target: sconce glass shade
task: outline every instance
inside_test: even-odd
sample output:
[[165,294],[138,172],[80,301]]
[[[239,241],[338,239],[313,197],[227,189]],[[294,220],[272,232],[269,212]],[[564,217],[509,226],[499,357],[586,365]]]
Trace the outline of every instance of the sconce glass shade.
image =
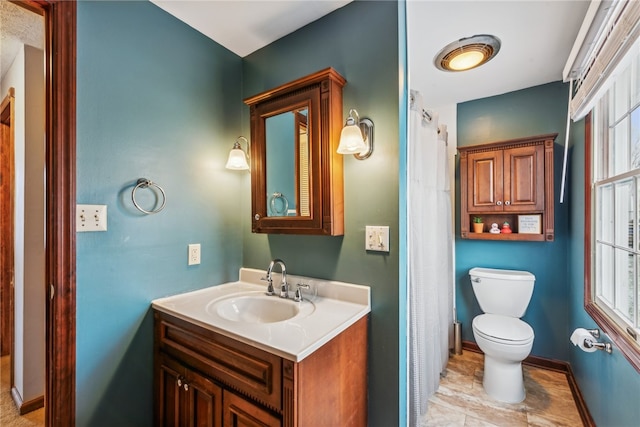
[[340,154],[356,154],[366,150],[367,149],[360,127],[354,123],[349,124],[347,123],[341,132],[340,141],[337,152]]
[[355,109],[351,109],[344,127],[341,132],[340,141],[337,152],[344,155],[353,154],[357,159],[362,160],[367,158],[373,153],[373,122],[368,119],[359,119],[358,113]]
[[244,139],[247,143],[247,151],[248,149],[248,141],[243,137],[239,137],[234,144],[232,149],[229,154],[228,160],[225,167],[231,170],[249,170],[249,165],[247,160],[248,156],[242,148],[239,142],[240,139]]

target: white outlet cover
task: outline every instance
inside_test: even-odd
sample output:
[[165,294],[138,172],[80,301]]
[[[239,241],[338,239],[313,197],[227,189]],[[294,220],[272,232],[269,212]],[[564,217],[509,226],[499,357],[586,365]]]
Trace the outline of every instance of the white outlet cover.
[[76,232],[107,231],[107,205],[80,205],[76,205]]
[[199,265],[201,262],[201,245],[199,244],[189,244],[188,247],[188,265]]
[[389,226],[366,226],[365,235],[365,250],[370,251],[384,252],[389,253]]

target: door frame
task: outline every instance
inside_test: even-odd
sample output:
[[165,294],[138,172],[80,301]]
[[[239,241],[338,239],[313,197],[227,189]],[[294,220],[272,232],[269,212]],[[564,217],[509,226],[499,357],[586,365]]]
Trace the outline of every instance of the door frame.
[[46,281],[48,300],[46,304],[46,363],[45,418],[47,426],[73,427],[75,423],[76,321],[76,242],[75,238],[76,160],[76,1],[72,0],[12,0],[18,4],[44,16],[45,23],[46,103],[46,249]]

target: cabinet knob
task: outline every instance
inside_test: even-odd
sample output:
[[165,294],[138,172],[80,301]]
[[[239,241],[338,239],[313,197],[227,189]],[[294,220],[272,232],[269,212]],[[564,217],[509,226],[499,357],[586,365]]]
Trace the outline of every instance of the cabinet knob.
[[497,206],[501,206],[502,205],[502,201],[497,201],[496,204]]
[[178,388],[182,387],[182,379],[179,377],[177,380],[177,386]]
[[510,201],[505,201],[505,205],[508,206],[510,205]]
[[260,220],[260,216],[259,214],[255,214],[254,217],[254,218],[256,221]]
[[183,387],[185,391],[188,391],[189,387],[190,386],[186,383],[185,382]]

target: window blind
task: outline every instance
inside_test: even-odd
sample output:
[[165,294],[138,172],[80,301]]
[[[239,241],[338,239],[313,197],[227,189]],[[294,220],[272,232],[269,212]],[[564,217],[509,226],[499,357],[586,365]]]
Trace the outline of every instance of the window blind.
[[573,66],[572,73],[576,75],[575,88],[570,104],[570,110],[571,118],[575,121],[581,119],[592,109],[594,104],[608,88],[612,79],[611,78],[618,65],[622,63],[628,52],[635,46],[640,34],[640,1],[634,0],[619,0],[605,5],[606,9],[606,18],[601,22],[595,21],[591,24],[599,25],[598,30],[591,29],[588,33],[596,35],[582,41],[582,50],[587,48],[588,52],[580,63]]

